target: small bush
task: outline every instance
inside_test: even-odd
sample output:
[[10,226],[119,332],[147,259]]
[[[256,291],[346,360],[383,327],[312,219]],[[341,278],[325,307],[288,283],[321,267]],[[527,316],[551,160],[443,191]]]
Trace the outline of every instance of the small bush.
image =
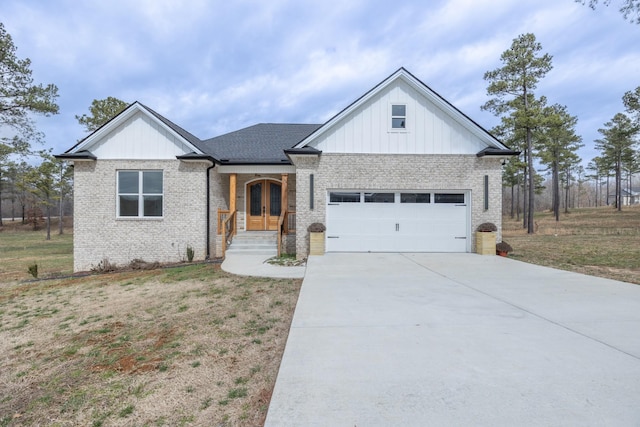
[[479,225],[476,230],[479,232],[493,232],[497,231],[497,229],[496,225],[490,222],[486,222]]
[[38,278],[38,267],[37,263],[35,263],[33,264],[28,266],[28,271],[34,278]]
[[312,223],[307,229],[308,232],[324,232],[326,229],[326,227],[321,223]]
[[186,254],[188,262],[192,262],[194,258],[194,250],[191,246],[187,246],[186,250]]
[[158,268],[160,264],[157,262],[147,262],[141,259],[133,259],[129,264],[129,268],[133,270],[150,270]]
[[97,273],[101,273],[112,272],[117,270],[117,267],[115,263],[111,263],[108,258],[104,258],[96,265],[91,267],[90,271]]
[[499,252],[508,252],[506,253],[513,251],[513,249],[507,242],[503,241],[501,242],[496,244],[496,251]]

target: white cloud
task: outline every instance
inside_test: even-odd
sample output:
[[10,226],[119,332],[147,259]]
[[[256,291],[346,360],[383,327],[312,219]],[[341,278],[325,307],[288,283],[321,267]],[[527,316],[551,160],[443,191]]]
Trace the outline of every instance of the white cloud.
[[0,5],[0,15],[18,47],[19,56],[32,58],[36,80],[56,83],[60,89],[61,115],[39,121],[59,152],[71,145],[83,133],[72,115],[85,113],[92,99],[115,95],[127,101],[139,100],[200,137],[208,137],[261,121],[324,121],[402,65],[485,127],[489,127],[495,118],[478,109],[486,101],[484,72],[500,66],[499,56],[519,33],[534,32],[546,51],[554,56],[554,68],[539,86],[550,101],[569,105],[571,114],[578,114],[586,142],[597,137],[597,127],[610,118],[617,107],[621,109],[620,96],[639,84],[640,60],[636,48],[640,38],[640,26],[626,23],[613,7],[593,11],[571,0],[524,2],[517,0],[434,0],[426,4],[408,0],[396,0],[393,4],[377,1],[352,1],[240,0],[232,2],[193,0],[187,4],[177,0],[114,0],[107,2],[79,2],[71,0],[4,0]]

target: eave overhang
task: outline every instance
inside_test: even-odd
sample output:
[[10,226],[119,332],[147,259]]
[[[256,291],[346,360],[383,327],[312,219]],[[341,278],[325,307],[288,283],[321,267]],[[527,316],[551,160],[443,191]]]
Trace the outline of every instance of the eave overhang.
[[301,148],[297,148],[285,149],[284,151],[286,155],[294,154],[297,155],[319,155],[323,152],[313,147],[306,146]]
[[506,157],[517,156],[522,152],[508,149],[501,149],[493,147],[487,147],[476,154],[477,157]]
[[209,155],[204,154],[200,154],[193,152],[182,155],[176,156],[177,159],[183,162],[192,163],[208,163],[213,165],[217,162],[215,158]]
[[54,157],[61,160],[78,161],[96,161],[97,157],[89,151],[84,150],[73,153],[66,153],[54,155]]
[[307,156],[320,157],[322,151],[310,146],[305,146],[305,147],[285,149],[284,152],[291,162],[292,161],[291,156]]

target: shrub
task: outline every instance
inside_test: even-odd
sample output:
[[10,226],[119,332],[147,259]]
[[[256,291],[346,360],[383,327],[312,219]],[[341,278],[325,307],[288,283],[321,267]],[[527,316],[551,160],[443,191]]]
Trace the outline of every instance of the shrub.
[[326,227],[321,223],[312,223],[307,229],[308,232],[324,232],[326,229]]
[[186,254],[188,262],[192,262],[194,258],[194,250],[189,244],[186,249]]
[[34,278],[38,278],[38,267],[37,263],[35,263],[33,264],[28,266],[28,271]]
[[493,232],[497,231],[497,229],[496,225],[490,222],[486,222],[481,224],[477,227],[476,231],[481,232]]
[[34,231],[39,229],[39,226],[44,223],[44,219],[43,214],[41,209],[37,207],[30,207],[26,212],[25,224],[31,224]]
[[501,242],[496,244],[496,251],[499,252],[508,252],[506,253],[513,251],[513,249],[507,242],[503,241]]
[[112,272],[117,270],[117,267],[115,263],[111,263],[108,258],[105,257],[104,259],[99,262],[96,266],[92,266],[90,270],[95,273],[99,273]]
[[129,268],[133,270],[150,270],[155,269],[159,267],[159,263],[157,262],[147,262],[141,259],[136,258],[129,262]]

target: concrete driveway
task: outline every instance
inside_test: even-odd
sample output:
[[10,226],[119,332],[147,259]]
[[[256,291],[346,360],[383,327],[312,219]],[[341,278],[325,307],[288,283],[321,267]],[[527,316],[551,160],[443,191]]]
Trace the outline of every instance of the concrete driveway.
[[265,426],[343,426],[347,427],[394,426],[640,426],[640,286],[540,267],[499,257],[470,254],[331,254],[310,258]]

